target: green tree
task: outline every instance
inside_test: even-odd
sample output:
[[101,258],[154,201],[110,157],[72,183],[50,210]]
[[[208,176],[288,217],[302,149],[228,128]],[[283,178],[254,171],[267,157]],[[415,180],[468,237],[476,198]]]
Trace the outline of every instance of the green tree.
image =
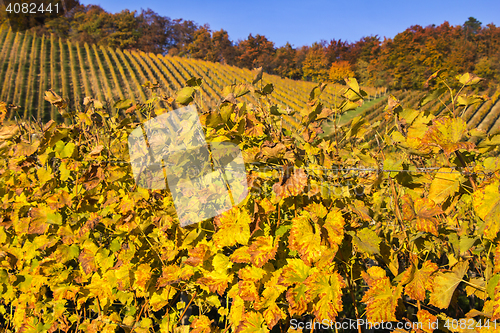
[[465,29],[466,38],[468,38],[472,35],[476,35],[479,31],[481,28],[481,24],[483,23],[477,20],[477,19],[473,17],[469,17],[468,19],[463,25],[464,31]]

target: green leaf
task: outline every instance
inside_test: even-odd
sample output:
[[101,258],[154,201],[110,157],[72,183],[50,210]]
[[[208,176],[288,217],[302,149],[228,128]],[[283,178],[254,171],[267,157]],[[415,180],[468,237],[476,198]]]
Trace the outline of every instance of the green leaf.
[[124,99],[126,100],[121,100],[114,103],[113,108],[120,109],[127,109],[132,105],[132,101],[129,99]]
[[351,234],[353,237],[353,242],[356,247],[361,251],[366,253],[370,255],[376,254],[380,254],[379,244],[381,243],[381,240],[377,234],[373,230],[366,228],[358,230],[356,234]]
[[185,82],[185,85],[189,87],[197,87],[201,86],[202,82],[202,79],[200,78],[193,77],[191,78]]
[[441,95],[447,91],[447,88],[445,87],[441,88],[440,88],[433,91],[429,94],[425,95],[421,100],[419,104],[419,107],[421,107],[432,101],[437,100]]
[[220,114],[223,121],[223,122],[227,122],[230,118],[233,113],[234,113],[236,106],[235,104],[229,102],[225,102],[221,104],[220,109]]
[[263,94],[266,95],[271,94],[274,90],[274,85],[272,83],[268,83],[262,90]]
[[459,96],[457,99],[457,105],[462,105],[467,106],[482,102],[486,99],[485,96],[474,95],[471,95],[467,96]]
[[[384,161],[384,162],[383,166],[384,170],[400,170],[402,169],[402,165],[404,160],[401,158],[396,158],[398,157],[393,158],[393,156],[388,156]],[[388,173],[390,177],[394,178],[399,172],[392,171]]]
[[315,105],[319,98],[322,93],[326,87],[327,85],[324,83],[322,83],[312,89],[310,93],[309,98],[308,104],[311,106]]
[[464,236],[460,237],[459,245],[460,255],[465,255],[468,250],[472,247],[477,240],[479,238],[475,237],[473,238],[471,237]]
[[182,105],[187,105],[194,100],[194,94],[197,90],[193,87],[187,87],[183,88],[177,93],[176,102]]
[[487,293],[491,299],[494,299],[495,297],[495,289],[499,283],[500,281],[500,274],[495,274],[487,281],[487,285],[486,289]]
[[480,80],[483,80],[474,74],[470,73],[466,73],[464,74],[456,77],[459,81],[462,84],[466,86],[477,84]]

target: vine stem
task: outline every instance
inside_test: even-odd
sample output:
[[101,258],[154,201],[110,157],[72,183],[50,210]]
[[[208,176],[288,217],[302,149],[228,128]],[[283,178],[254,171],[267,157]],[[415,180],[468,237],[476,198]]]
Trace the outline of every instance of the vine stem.
[[184,310],[181,315],[178,321],[179,322],[180,322],[187,311],[187,310],[197,295],[197,291],[196,290],[193,296],[187,305],[184,309]]
[[[352,269],[350,266],[349,273],[349,277],[347,280],[349,291],[352,299],[354,310],[355,310],[356,322],[359,323],[359,317],[360,319],[359,313],[357,308],[356,299],[353,291],[352,280]],[[342,253],[339,250],[339,253],[340,257],[346,268],[348,267],[347,263],[344,258]],[[358,329],[358,333],[362,333],[361,326],[357,324]],[[347,271],[344,273],[348,273]]]
[[468,175],[468,178],[473,188],[474,192],[477,190],[477,186],[475,182],[470,174],[469,167],[468,169],[467,165],[459,151],[455,151],[455,153],[460,162],[464,168],[465,168]]

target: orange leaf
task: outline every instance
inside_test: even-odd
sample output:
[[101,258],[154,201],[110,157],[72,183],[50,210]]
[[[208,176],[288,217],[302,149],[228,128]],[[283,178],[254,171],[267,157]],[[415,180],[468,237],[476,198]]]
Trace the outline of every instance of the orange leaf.
[[414,205],[416,216],[416,229],[420,231],[429,232],[438,237],[438,228],[439,222],[436,215],[443,214],[443,212],[440,205],[435,204],[432,200],[425,198],[420,198],[415,201]]
[[422,268],[416,271],[412,280],[405,288],[405,294],[415,300],[424,301],[425,299],[425,290],[431,290],[432,284],[432,280],[431,275],[439,268],[436,264],[426,260],[422,266]]
[[149,264],[142,264],[137,267],[137,269],[135,272],[135,279],[134,286],[136,290],[145,291],[148,283],[150,281],[152,273],[151,272],[151,268]]
[[[291,196],[295,196],[299,195],[304,192],[304,189],[307,184],[307,175],[303,169],[296,169],[289,178],[282,179],[277,183],[272,186],[273,190],[276,195],[275,202],[278,202],[283,199]],[[285,170],[285,178],[287,172]]]
[[367,272],[362,272],[363,279],[364,279],[370,287],[361,300],[367,305],[366,312],[368,322],[375,323],[386,321],[396,321],[395,313],[398,300],[401,294],[401,287],[393,287],[390,282],[383,269],[376,266],[368,268]]
[[426,310],[419,310],[417,313],[418,322],[419,322],[424,332],[432,333],[436,328],[437,330],[437,324],[435,328],[433,324],[437,323],[437,317],[433,315]]
[[205,273],[202,277],[197,280],[197,284],[198,283],[207,287],[208,287],[209,291],[213,293],[217,292],[221,297],[228,286],[228,283],[232,281],[234,275],[228,275],[224,273],[217,271],[210,272]]
[[196,247],[189,250],[188,253],[190,257],[185,261],[185,264],[193,266],[197,266],[204,261],[205,258],[207,253],[209,253],[209,247],[205,244],[199,243]]
[[158,278],[156,286],[156,288],[159,288],[167,286],[177,282],[180,280],[180,270],[179,266],[175,265],[169,265],[171,266],[166,266],[162,267],[162,275]]
[[250,246],[248,251],[251,257],[251,261],[256,267],[261,267],[271,259],[275,257],[277,250],[279,242],[279,236],[276,237],[275,243],[273,246],[273,236],[259,236]]
[[303,313],[307,311],[309,301],[307,295],[307,286],[304,284],[300,284],[295,287],[290,289],[286,293],[286,298],[289,304],[289,309],[288,309],[290,316],[298,315],[302,315]]
[[203,315],[198,316],[200,317],[195,318],[190,327],[192,328],[191,333],[210,333],[212,330],[211,324],[214,320],[210,320],[207,316]]
[[318,228],[314,228],[309,218],[309,214],[304,212],[303,214],[292,219],[292,227],[290,231],[289,242],[289,248],[298,252],[300,256],[306,263],[310,265],[320,259],[322,254],[321,239],[321,232]]
[[84,272],[87,275],[96,271],[97,270],[97,266],[95,262],[94,255],[89,249],[85,249],[80,253],[79,258],[78,258]]
[[231,256],[230,255],[230,259],[232,262],[239,263],[250,263],[251,259],[249,252],[248,253],[249,248],[248,246],[244,246],[235,250]]
[[244,301],[249,301],[254,302],[258,301],[259,297],[259,294],[256,286],[254,282],[250,281],[239,281],[238,283],[239,295]]

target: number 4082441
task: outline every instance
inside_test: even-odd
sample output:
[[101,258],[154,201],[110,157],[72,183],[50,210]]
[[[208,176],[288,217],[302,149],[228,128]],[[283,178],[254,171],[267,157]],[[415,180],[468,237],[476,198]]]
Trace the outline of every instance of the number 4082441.
[[46,4],[42,3],[39,6],[35,3],[9,3],[5,10],[9,13],[20,14],[20,13],[27,14],[36,14],[48,12],[49,13],[59,13],[59,4],[57,3],[53,5],[50,3]]
[[472,329],[472,330],[476,328],[482,329],[483,328],[497,328],[497,324],[496,320],[490,321],[489,319],[476,321],[471,318],[467,319],[447,319],[444,326],[449,329],[454,331],[458,329]]

